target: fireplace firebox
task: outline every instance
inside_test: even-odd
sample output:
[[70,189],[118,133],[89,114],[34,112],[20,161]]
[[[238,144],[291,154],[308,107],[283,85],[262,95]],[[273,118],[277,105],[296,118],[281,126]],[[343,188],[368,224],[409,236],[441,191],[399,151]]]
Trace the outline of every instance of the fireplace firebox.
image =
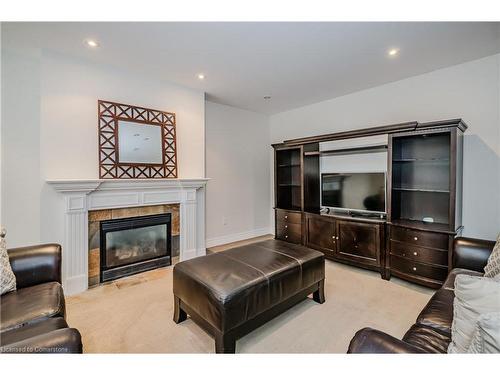
[[100,274],[101,282],[107,281],[164,266],[171,265],[171,213],[118,219],[100,221],[100,247],[101,251]]

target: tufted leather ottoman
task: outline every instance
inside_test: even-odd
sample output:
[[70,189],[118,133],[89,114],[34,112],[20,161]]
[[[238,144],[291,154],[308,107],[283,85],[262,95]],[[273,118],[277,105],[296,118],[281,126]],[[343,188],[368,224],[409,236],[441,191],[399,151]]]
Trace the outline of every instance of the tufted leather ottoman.
[[186,319],[188,314],[200,326],[215,337],[216,353],[234,353],[236,340],[278,315],[305,298],[312,293],[315,302],[324,303],[324,258],[322,253],[297,245],[275,240],[268,240],[193,259],[176,264],[173,271],[174,321],[179,323]]

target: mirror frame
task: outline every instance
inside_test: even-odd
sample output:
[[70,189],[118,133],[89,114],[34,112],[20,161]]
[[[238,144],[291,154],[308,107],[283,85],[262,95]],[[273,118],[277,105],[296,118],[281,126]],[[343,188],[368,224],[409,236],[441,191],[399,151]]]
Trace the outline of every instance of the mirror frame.
[[[98,100],[98,104],[99,178],[104,179],[168,178],[177,178],[176,126],[175,113],[168,112],[102,100]],[[162,154],[163,162],[159,164],[137,163],[119,163],[118,128],[118,121],[126,121],[141,124],[161,126],[162,132]]]

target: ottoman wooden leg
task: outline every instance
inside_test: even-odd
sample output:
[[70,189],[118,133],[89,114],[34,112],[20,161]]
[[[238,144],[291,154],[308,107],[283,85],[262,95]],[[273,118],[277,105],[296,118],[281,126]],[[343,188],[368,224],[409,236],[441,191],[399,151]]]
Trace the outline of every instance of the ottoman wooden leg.
[[215,339],[215,349],[216,353],[221,354],[226,353],[230,353],[234,354],[236,345],[235,341],[237,341],[230,335],[224,335],[220,333],[215,333],[214,337]]
[[178,324],[179,323],[187,319],[187,313],[181,309],[180,304],[180,300],[178,297],[174,296],[174,314],[173,318],[174,322]]
[[318,288],[313,294],[313,300],[318,303],[322,304],[325,302],[324,287],[324,279],[319,282]]

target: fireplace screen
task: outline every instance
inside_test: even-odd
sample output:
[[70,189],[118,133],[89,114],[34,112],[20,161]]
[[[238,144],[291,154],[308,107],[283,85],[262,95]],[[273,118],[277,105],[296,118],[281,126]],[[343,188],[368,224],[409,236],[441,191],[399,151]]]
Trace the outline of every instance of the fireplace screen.
[[165,214],[101,221],[101,281],[110,280],[162,266],[171,264],[171,214]]

